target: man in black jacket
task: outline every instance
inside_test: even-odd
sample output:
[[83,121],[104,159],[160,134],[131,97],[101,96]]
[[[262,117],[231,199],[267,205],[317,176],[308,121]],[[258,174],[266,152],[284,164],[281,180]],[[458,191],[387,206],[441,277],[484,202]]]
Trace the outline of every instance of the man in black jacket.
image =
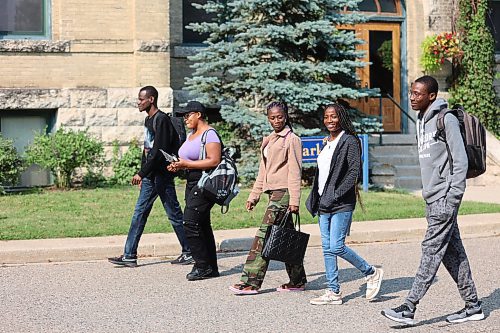
[[140,186],[140,193],[136,204],[123,255],[108,259],[111,263],[131,267],[137,266],[137,248],[150,212],[158,195],[176,234],[182,248],[182,254],[171,264],[190,264],[194,262],[186,239],[183,224],[183,214],[177,199],[174,182],[174,174],[166,170],[167,162],[159,149],[171,154],[177,155],[180,144],[179,136],[173,126],[169,116],[157,108],[158,92],[152,85],[141,88],[138,97],[138,107],[140,112],[146,111],[148,115],[145,120],[144,143],[144,150],[142,156],[141,170],[132,178],[131,184]]

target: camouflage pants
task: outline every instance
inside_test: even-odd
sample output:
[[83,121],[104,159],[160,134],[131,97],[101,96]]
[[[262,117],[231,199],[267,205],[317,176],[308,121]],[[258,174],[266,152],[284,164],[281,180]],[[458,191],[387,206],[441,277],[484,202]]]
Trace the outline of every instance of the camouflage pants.
[[[281,219],[287,210],[289,203],[289,195],[287,190],[274,190],[269,193],[269,202],[261,225],[257,232],[245,264],[241,278],[241,282],[260,288],[263,282],[269,263],[269,261],[262,258],[261,254],[263,246],[263,241],[268,227]],[[307,283],[305,271],[303,265],[294,265],[286,264],[286,270],[289,276],[291,284],[298,285]]]

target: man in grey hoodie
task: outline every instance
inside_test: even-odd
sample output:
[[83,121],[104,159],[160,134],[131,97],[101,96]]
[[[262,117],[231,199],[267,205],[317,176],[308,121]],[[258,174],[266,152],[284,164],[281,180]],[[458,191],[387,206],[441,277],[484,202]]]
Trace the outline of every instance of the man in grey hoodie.
[[437,116],[440,111],[448,106],[444,99],[437,99],[438,83],[432,76],[422,76],[411,85],[410,98],[412,109],[418,111],[417,130],[418,149],[423,189],[422,194],[426,204],[426,217],[428,224],[426,234],[422,243],[422,255],[420,264],[411,289],[404,303],[396,308],[383,310],[381,314],[392,320],[409,325],[415,325],[414,317],[416,306],[423,297],[432,283],[439,267],[442,262],[457,285],[460,294],[465,303],[465,308],[449,316],[445,319],[452,324],[472,320],[482,320],[484,316],[477,294],[470,267],[465,250],[463,246],[457,222],[457,216],[459,208],[466,185],[466,174],[468,166],[467,156],[460,131],[458,119],[453,114],[447,114],[444,119],[446,139],[452,159],[453,167],[451,173],[448,161],[448,154],[445,142],[437,139]]

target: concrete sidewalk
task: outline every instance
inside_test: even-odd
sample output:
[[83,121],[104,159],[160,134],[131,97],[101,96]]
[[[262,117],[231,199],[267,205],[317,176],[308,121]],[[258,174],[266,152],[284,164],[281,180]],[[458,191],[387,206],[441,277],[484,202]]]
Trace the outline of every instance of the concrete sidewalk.
[[[126,236],[111,236],[105,237],[50,239],[36,240],[0,241],[0,264],[13,264],[91,260],[103,260],[108,257],[122,254]],[[386,242],[417,240],[422,239],[426,229],[426,221],[423,217],[413,219],[386,220],[352,223],[351,234],[347,239],[347,243]],[[459,222],[462,238],[500,235],[500,213],[489,214],[469,215],[459,216]],[[180,248],[174,233],[167,234],[144,234],[140,242],[139,253],[141,257],[173,257],[179,254]],[[257,228],[244,229],[215,231],[218,251],[248,251]],[[302,225],[302,231],[310,234],[309,246],[316,247],[321,245],[319,230],[317,224]]]

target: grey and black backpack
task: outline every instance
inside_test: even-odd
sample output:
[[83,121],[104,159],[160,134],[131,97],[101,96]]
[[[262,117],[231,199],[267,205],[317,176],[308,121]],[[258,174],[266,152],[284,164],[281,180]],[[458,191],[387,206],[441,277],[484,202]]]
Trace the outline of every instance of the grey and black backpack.
[[477,117],[469,114],[464,110],[463,106],[457,104],[452,109],[444,108],[438,113],[437,120],[437,131],[434,139],[440,140],[445,142],[448,153],[448,162],[450,166],[450,173],[453,174],[453,163],[446,137],[444,121],[445,114],[452,113],[458,119],[461,133],[468,159],[468,168],[466,178],[473,178],[483,174],[486,170],[486,130]]

